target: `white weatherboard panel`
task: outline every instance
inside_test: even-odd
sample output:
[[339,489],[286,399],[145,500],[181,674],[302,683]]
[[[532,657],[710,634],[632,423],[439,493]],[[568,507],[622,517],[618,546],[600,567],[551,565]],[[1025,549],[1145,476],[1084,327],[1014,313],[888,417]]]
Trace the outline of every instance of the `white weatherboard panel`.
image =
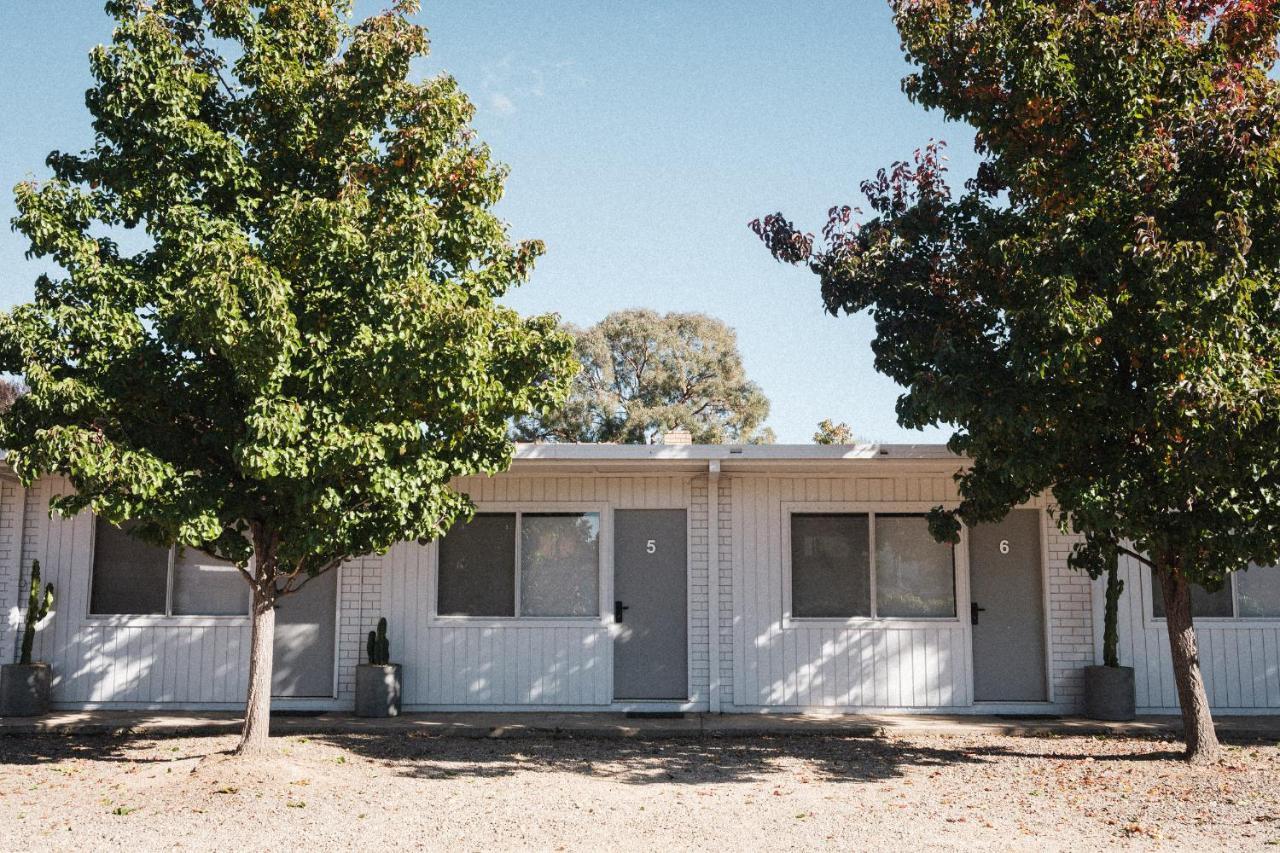
[[[608,610],[593,620],[548,620],[542,625],[537,619],[489,620],[444,620],[433,618],[436,546],[402,542],[382,558],[383,610],[387,616],[394,655],[404,666],[404,705],[409,706],[517,706],[578,707],[611,705],[613,688],[611,636],[607,622]],[[534,511],[599,505],[616,508],[687,508],[690,501],[690,476],[508,476],[495,478],[469,478],[456,484],[484,509],[486,505]],[[603,590],[611,589],[608,543],[602,543]],[[605,537],[612,529],[608,524],[601,529]],[[705,635],[698,648],[706,649]]]
[[29,576],[31,560],[40,560],[43,579],[56,585],[55,613],[38,634],[34,655],[53,664],[53,700],[55,704],[109,703],[154,704],[243,703],[246,689],[249,633],[248,618],[174,619],[165,624],[151,624],[162,620],[92,619],[87,615],[92,561],[93,519],[87,512],[70,519],[48,515],[49,498],[69,488],[63,479],[43,478],[29,490],[25,516],[23,561],[24,577]]
[[[954,486],[947,476],[902,476],[878,477],[819,477],[733,476],[732,553],[735,610],[733,704],[740,707],[807,708],[938,708],[970,705],[970,679],[966,626],[961,619],[901,622],[889,620],[844,625],[833,620],[785,620],[784,533],[789,508],[811,512],[848,511],[852,504],[891,513],[909,506],[915,511],[952,499]],[[963,596],[963,577],[957,578]]]
[[[491,478],[467,478],[456,484],[480,503],[551,509],[588,505],[616,508],[687,508],[689,512],[689,639],[690,707],[704,707],[710,677],[709,630],[720,628],[720,676],[725,710],[982,709],[972,704],[968,621],[834,623],[785,620],[785,511],[802,505],[814,511],[855,505],[879,511],[915,511],[956,499],[949,471],[918,472],[888,461],[868,471],[721,473],[718,508],[708,513],[705,473],[577,473],[521,470]],[[18,599],[35,558],[57,590],[55,613],[40,629],[34,654],[54,664],[54,701],[61,707],[238,707],[244,700],[249,636],[248,618],[91,618],[87,615],[94,525],[87,513],[71,520],[48,516],[48,498],[69,488],[60,478],[44,478],[28,489],[5,488],[2,518],[14,528],[6,540],[0,528],[0,605],[9,625],[0,659],[15,653]],[[363,658],[363,636],[384,615],[390,622],[394,657],[405,665],[405,704],[411,708],[595,708],[612,706],[612,648],[606,611],[598,622],[516,620],[507,625],[433,620],[434,547],[403,543],[382,557],[368,556],[344,568],[340,616],[339,696],[315,707],[349,707],[353,669]],[[1280,708],[1280,620],[1199,620],[1197,627],[1209,698],[1219,713],[1273,713]],[[1065,565],[1073,539],[1046,528],[1049,660],[1053,699],[1045,711],[1079,708],[1082,667],[1096,660],[1101,591]],[[1174,713],[1177,706],[1164,623],[1150,619],[1150,582],[1131,560],[1124,560],[1120,629],[1122,662],[1135,666],[1139,709]],[[715,620],[708,611],[708,547],[718,547],[720,612]],[[968,580],[962,559],[957,574],[959,609],[965,615]],[[611,580],[606,548],[601,601],[609,605]],[[719,530],[708,530],[708,517],[719,519]]]
[[[1200,619],[1195,626],[1206,691],[1213,710],[1228,713],[1255,713],[1280,709],[1280,619]],[[1132,558],[1125,557],[1120,560],[1120,575],[1125,585],[1121,598],[1118,625],[1121,663],[1135,667],[1136,705],[1140,711],[1177,713],[1178,703],[1165,621],[1151,618],[1153,592],[1148,570]]]

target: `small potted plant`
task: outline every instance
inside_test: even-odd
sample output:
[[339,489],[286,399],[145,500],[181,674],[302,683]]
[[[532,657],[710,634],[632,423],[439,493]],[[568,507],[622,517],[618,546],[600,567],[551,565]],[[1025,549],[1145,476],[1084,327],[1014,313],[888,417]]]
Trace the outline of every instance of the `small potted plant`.
[[1113,554],[1107,565],[1107,580],[1104,616],[1103,665],[1085,667],[1085,689],[1086,713],[1092,719],[1110,721],[1129,721],[1135,719],[1135,688],[1133,667],[1119,666],[1118,647],[1118,604],[1124,585],[1118,576],[1117,560]]
[[361,717],[391,717],[399,715],[401,695],[401,665],[390,663],[389,642],[387,635],[387,619],[380,618],[376,631],[369,631],[366,647],[368,662],[357,666],[356,679],[355,714]]
[[45,586],[41,595],[39,561],[34,561],[32,568],[25,622],[19,662],[0,666],[0,716],[39,716],[49,711],[51,683],[51,669],[48,663],[41,661],[32,662],[31,657],[37,624],[47,616],[54,601],[54,588],[51,583]]

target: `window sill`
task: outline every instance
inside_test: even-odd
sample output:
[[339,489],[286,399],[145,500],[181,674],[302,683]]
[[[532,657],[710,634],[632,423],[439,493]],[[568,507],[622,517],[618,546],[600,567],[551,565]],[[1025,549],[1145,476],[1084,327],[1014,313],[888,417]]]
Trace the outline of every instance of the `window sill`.
[[249,615],[225,615],[221,616],[207,615],[128,615],[90,615],[86,617],[83,624],[94,627],[109,627],[126,628],[149,627],[175,628],[192,627],[218,627],[247,626],[250,622]]
[[783,619],[783,628],[798,627],[834,627],[872,629],[896,629],[918,627],[932,627],[962,624],[962,620],[957,616],[934,617],[788,617]]
[[[1193,625],[1197,627],[1202,626],[1210,626],[1216,628],[1248,628],[1269,627],[1274,628],[1280,625],[1280,616],[1262,617],[1249,616],[1251,617],[1193,617]],[[1156,627],[1166,631],[1166,617],[1147,617],[1146,624],[1151,627]]]
[[427,627],[432,628],[548,628],[571,627],[607,628],[613,620],[597,616],[575,617],[483,617],[461,616],[434,616],[427,619]]

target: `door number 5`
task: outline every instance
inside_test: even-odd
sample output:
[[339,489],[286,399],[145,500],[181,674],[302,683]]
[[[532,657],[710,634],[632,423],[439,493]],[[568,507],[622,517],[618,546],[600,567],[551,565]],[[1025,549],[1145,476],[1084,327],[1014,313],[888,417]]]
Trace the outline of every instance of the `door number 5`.
[[1002,554],[1008,554],[1010,551],[1010,542],[1006,539],[1000,541],[999,546],[999,552]]
[[652,554],[656,553],[656,541],[652,539],[648,539],[646,543],[646,551],[648,554]]

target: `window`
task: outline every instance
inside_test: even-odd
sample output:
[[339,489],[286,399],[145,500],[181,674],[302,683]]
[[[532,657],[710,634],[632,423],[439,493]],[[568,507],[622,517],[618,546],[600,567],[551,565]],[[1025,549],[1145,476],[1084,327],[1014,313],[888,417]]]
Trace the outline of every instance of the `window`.
[[791,519],[792,583],[792,614],[800,618],[871,616],[869,521],[868,515],[794,514]]
[[922,516],[877,515],[875,529],[876,543],[875,564],[877,616],[914,618],[923,617],[952,617],[956,616],[953,552],[951,545],[937,542],[929,533],[926,518]]
[[174,556],[172,580],[172,615],[246,615],[250,610],[251,590],[234,564],[216,559],[194,548],[178,548]]
[[956,614],[953,546],[934,541],[928,531],[926,518],[921,515],[878,514],[795,513],[791,515],[791,615],[795,618],[954,618]]
[[521,516],[520,556],[520,599],[522,616],[595,616],[599,609],[598,516],[594,514],[525,514]]
[[1242,617],[1280,617],[1280,566],[1259,566],[1251,564],[1246,571],[1234,573],[1233,577],[1235,586],[1238,615]]
[[96,521],[92,572],[91,613],[101,615],[128,614],[165,614],[169,560],[168,550],[144,542],[129,535],[127,531],[130,525],[122,529],[99,517]]
[[144,542],[128,534],[128,526],[122,529],[99,517],[96,521],[89,611],[93,615],[134,615],[245,616],[249,613],[250,591],[234,564],[220,561],[192,548],[164,548]]
[[437,612],[438,616],[503,617],[591,617],[599,615],[599,544],[600,522],[598,513],[513,513],[479,513],[468,523],[455,525],[440,541],[438,551]]
[[[1220,590],[1209,592],[1198,585],[1191,585],[1192,618],[1261,618],[1280,617],[1280,567],[1250,564],[1247,569],[1233,572]],[[1165,613],[1161,582],[1153,570],[1151,576],[1153,618],[1165,618]]]
[[470,523],[455,525],[439,543],[438,593],[437,610],[440,615],[475,615],[509,617],[515,616],[515,542],[516,516],[512,514],[477,514]]

